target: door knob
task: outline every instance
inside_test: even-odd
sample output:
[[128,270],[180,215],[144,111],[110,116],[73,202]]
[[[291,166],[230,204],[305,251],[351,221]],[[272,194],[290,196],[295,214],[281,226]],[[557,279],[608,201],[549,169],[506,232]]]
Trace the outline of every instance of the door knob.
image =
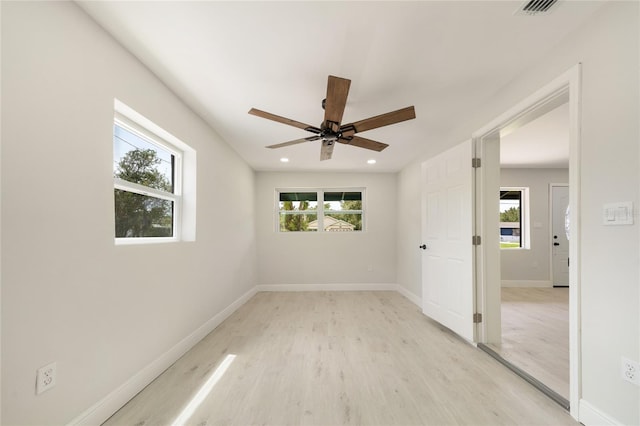
[[426,244],[422,244],[422,245],[418,247],[424,250],[428,249],[427,248]]

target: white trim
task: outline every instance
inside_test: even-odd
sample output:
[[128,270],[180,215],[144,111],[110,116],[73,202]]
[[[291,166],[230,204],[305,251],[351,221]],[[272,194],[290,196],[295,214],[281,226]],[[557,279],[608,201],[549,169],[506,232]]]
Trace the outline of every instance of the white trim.
[[113,239],[116,246],[138,245],[157,244],[171,243],[175,243],[181,241],[176,237],[117,237]]
[[[139,137],[157,148],[171,154],[173,158],[172,183],[172,192],[160,190],[114,177],[114,188],[120,190],[158,198],[173,202],[172,216],[173,228],[173,234],[170,240],[165,239],[165,241],[178,241],[182,240],[183,221],[182,212],[183,196],[183,161],[186,153],[189,148],[186,144],[157,125],[118,100],[114,98],[114,126],[119,127]],[[145,244],[153,242],[153,237],[142,239],[137,239],[134,244]],[[131,237],[115,237],[116,244],[120,244]]]
[[[579,210],[581,205],[580,198],[580,163],[581,83],[581,64],[578,63],[567,71],[471,135],[476,143],[481,144],[483,139],[497,132],[507,132],[518,125],[555,107],[568,100],[570,113],[570,153],[569,168],[571,237],[570,258],[569,314],[570,318],[569,330],[570,364],[570,415],[578,420],[578,408],[581,395],[581,384],[582,376],[580,327],[581,323],[580,300],[580,267],[581,263],[580,250],[581,228]],[[476,293],[484,296],[484,288],[488,285],[486,269],[476,279]],[[488,331],[486,321],[480,324],[479,336],[486,336]],[[494,235],[482,235],[487,241]],[[480,251],[484,251],[486,246],[481,246]]]
[[534,288],[552,288],[553,286],[551,281],[547,280],[501,280],[501,287],[518,288],[525,288],[529,287]]
[[396,291],[403,296],[416,305],[422,310],[422,299],[402,286],[401,285],[397,285]]
[[[482,158],[482,167],[476,169],[474,181],[475,187],[474,196],[475,227],[474,234],[479,235],[487,241],[497,241],[496,233],[499,228],[499,191],[495,190],[501,186],[500,177],[500,136],[498,130],[474,139],[475,158]],[[483,244],[475,247],[475,277],[476,283],[474,287],[475,299],[475,312],[483,315],[483,321],[476,324],[475,337],[475,342],[487,344],[501,342],[501,298],[500,294],[501,266],[501,253],[499,245]],[[494,250],[487,249],[494,246]]]
[[520,247],[506,248],[500,248],[507,250],[517,249],[524,250],[529,250],[531,247],[530,228],[530,188],[522,186],[518,187],[505,186],[501,186],[500,191],[520,191],[520,223],[521,227],[520,232]]
[[134,128],[139,129],[141,126],[143,132],[151,132],[157,139],[158,137],[172,145],[171,149],[175,150],[177,148],[182,151],[193,150],[187,144],[156,124],[145,116],[139,113],[118,99],[114,98],[114,119],[117,118],[128,123],[134,122],[135,124]]
[[579,420],[583,425],[588,426],[612,426],[623,425],[623,423],[616,420],[607,415],[583,399],[580,399],[579,406]]
[[105,421],[189,350],[199,342],[252,297],[256,294],[256,287],[254,287],[202,325],[163,354],[87,410],[71,421],[68,425],[93,425],[100,424]]
[[[142,125],[115,110],[114,115],[114,123],[119,127],[139,137],[159,149],[169,153],[176,157],[176,165],[181,162],[182,156],[182,151],[175,145],[167,141],[152,131]],[[176,180],[180,175],[179,170],[176,170],[175,176]],[[160,130],[162,129],[158,126],[154,125],[150,126]],[[182,142],[179,142],[181,146],[186,145]],[[172,136],[170,137],[176,140],[178,139]],[[150,121],[145,119],[146,122],[151,123]]]
[[569,308],[570,322],[569,326],[570,368],[570,401],[572,417],[579,419],[579,403],[582,397],[581,333],[581,290],[580,286],[581,280],[580,272],[581,260],[581,217],[580,213],[581,203],[581,174],[580,170],[581,122],[582,95],[581,88],[581,65],[577,64],[562,77],[566,79],[570,94],[569,104],[570,110],[570,154],[569,177],[571,238],[570,249],[570,273]]
[[350,283],[345,284],[264,284],[256,286],[256,292],[298,292],[307,291],[311,292],[324,291],[398,291],[398,286],[394,283]]
[[149,196],[170,201],[177,203],[180,201],[181,197],[172,193],[147,186],[128,181],[118,178],[114,178],[114,188],[142,195]]

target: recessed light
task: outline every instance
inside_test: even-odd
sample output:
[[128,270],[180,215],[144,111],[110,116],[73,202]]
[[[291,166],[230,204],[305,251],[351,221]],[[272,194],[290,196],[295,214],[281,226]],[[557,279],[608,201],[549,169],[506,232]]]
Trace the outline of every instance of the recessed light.
[[289,161],[289,159],[285,157],[284,157],[279,160],[284,163],[290,162]]
[[376,164],[376,160],[374,159],[370,159],[366,162],[369,164]]

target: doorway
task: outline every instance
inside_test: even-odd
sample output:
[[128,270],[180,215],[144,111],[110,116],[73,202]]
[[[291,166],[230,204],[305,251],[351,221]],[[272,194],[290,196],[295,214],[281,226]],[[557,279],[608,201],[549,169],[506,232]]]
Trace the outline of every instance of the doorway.
[[[524,311],[521,306],[512,303],[526,287],[533,294],[525,295],[533,305],[549,307],[553,304],[544,302],[536,303],[542,297],[538,293],[554,291],[552,269],[554,253],[552,247],[553,235],[558,235],[558,245],[561,234],[553,234],[551,207],[551,184],[568,183],[569,193],[568,201],[571,226],[575,232],[579,229],[577,212],[579,192],[578,154],[579,142],[579,64],[571,70],[531,96],[474,134],[476,154],[482,161],[482,167],[476,172],[476,232],[485,242],[497,239],[501,232],[499,208],[500,203],[501,187],[527,188],[533,194],[532,186],[523,180],[506,182],[502,181],[503,175],[525,174],[534,175],[534,171],[514,171],[517,167],[507,167],[508,173],[501,173],[501,142],[506,145],[509,135],[526,125],[563,105],[568,109],[569,145],[569,165],[565,180],[557,177],[548,178],[544,184],[545,219],[531,209],[538,201],[531,200],[528,210],[523,211],[518,224],[510,223],[511,231],[506,230],[501,233],[512,235],[518,233],[518,248],[500,249],[499,244],[485,243],[476,250],[476,309],[485,317],[476,330],[478,345],[492,353],[491,346],[498,347],[503,343],[503,332],[508,332],[510,313],[503,308],[503,296],[506,303],[516,306],[515,312],[521,315]],[[570,404],[572,417],[577,417],[577,402],[579,398],[579,336],[577,332],[579,301],[579,231],[571,235],[569,250],[568,287],[559,288],[560,292],[564,291],[564,301],[566,320],[566,333],[562,339],[567,349],[564,356],[567,363],[564,372],[567,382],[565,396],[555,400],[568,408]],[[524,368],[515,366],[514,371],[520,370],[528,380],[547,393],[559,394],[526,371],[530,366],[523,364]],[[552,328],[559,325],[551,312],[544,313],[537,323]],[[530,256],[535,248],[546,243],[545,259]],[[520,277],[512,277],[504,288],[505,274],[511,269],[522,273]],[[524,352],[531,354],[541,344],[529,341],[529,348]],[[533,274],[537,270],[546,272],[544,276]],[[527,238],[531,246],[524,247]],[[518,198],[512,192],[509,197]],[[514,334],[523,334],[520,329]],[[506,250],[514,251],[505,255]],[[540,352],[549,352],[542,348]],[[543,379],[554,386],[548,379]]]

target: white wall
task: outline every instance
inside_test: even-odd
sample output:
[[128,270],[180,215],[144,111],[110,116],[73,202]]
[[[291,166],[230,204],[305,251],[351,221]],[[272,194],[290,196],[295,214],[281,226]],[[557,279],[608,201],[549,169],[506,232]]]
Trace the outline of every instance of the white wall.
[[548,282],[548,286],[552,286],[550,279],[550,252],[551,248],[549,214],[549,183],[569,183],[568,169],[547,169],[503,168],[501,172],[501,187],[529,187],[530,243],[530,249],[501,249],[501,280],[506,281],[521,281]]
[[423,251],[418,247],[423,244],[421,229],[421,199],[422,195],[420,183],[421,177],[421,167],[419,163],[412,166],[406,167],[398,174],[398,206],[397,251],[398,255],[397,268],[398,284],[413,296],[414,302],[421,298],[422,290],[422,265]]
[[[256,260],[254,214],[254,173],[208,126],[177,99],[164,85],[71,2],[2,2],[2,351],[2,424],[66,424],[126,381],[252,288],[256,280]],[[114,96],[193,147],[197,153],[197,234],[195,242],[128,246],[114,246],[112,131]],[[56,360],[58,372],[56,387],[36,397],[34,389],[36,368]]]
[[[396,174],[297,173],[257,172],[256,177],[256,199],[258,246],[258,273],[260,284],[322,284],[396,284]],[[365,209],[366,230],[362,232],[336,233],[275,233],[274,205],[276,188],[344,188],[364,187],[366,192]]]
[[[582,63],[582,103],[581,198],[582,238],[581,278],[582,394],[585,403],[612,419],[625,424],[640,424],[640,388],[621,380],[619,371],[621,355],[636,360],[640,360],[640,305],[638,260],[640,256],[638,223],[632,226],[606,227],[602,225],[601,212],[603,203],[629,200],[638,208],[640,173],[639,132],[639,11],[637,2],[611,2],[600,10],[579,30],[562,40],[542,58],[480,108],[461,115],[459,128],[452,130],[447,145],[452,146],[465,140],[473,133],[578,63]],[[420,223],[413,211],[401,207],[406,202],[417,202],[420,196],[419,169],[421,162],[437,153],[428,150],[400,173],[398,183],[400,196],[398,218],[404,229],[420,230]],[[399,274],[399,285],[419,294],[419,256],[398,256],[398,271],[412,271]],[[415,241],[406,231],[399,234],[398,251],[410,253]]]

